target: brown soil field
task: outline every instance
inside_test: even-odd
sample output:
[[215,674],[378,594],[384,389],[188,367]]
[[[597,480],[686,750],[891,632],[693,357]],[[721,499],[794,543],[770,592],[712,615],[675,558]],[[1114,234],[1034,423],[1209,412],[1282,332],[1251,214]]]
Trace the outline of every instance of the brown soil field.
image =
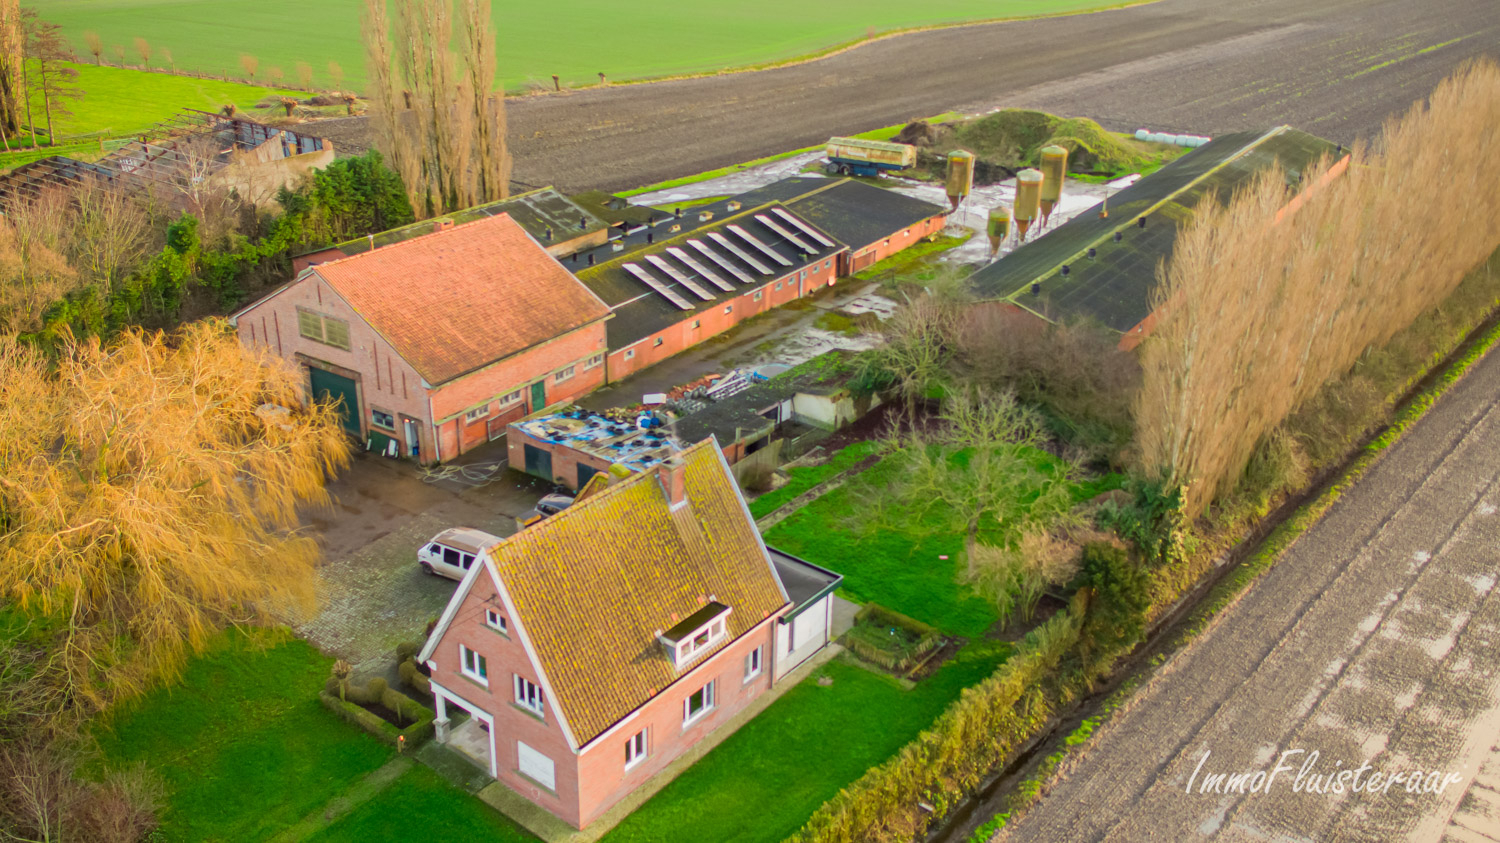
[[[1469,59],[1485,55],[1500,58],[1500,3],[1490,0],[1161,0],[1156,3],[1094,14],[952,28],[887,38],[824,59],[768,70],[514,98],[508,111],[516,181],[525,186],[552,184],[566,190],[623,190],[819,143],[831,135],[854,133],[952,110],[975,111],[1014,106],[1094,118],[1113,130],[1150,129],[1209,135],[1288,123],[1342,143],[1373,135],[1387,117],[1429,92],[1438,80]],[[363,118],[344,118],[318,124],[342,148],[352,151],[369,145]]]

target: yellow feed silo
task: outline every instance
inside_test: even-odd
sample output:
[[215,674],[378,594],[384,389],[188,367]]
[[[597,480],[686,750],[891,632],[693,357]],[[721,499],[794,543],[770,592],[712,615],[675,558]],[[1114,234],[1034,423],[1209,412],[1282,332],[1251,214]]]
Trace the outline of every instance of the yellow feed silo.
[[987,231],[992,257],[997,254],[1000,247],[1008,237],[1012,222],[1012,214],[1010,208],[1002,204],[990,209],[988,220]]
[[950,202],[950,210],[956,210],[958,205],[972,190],[974,167],[974,155],[964,150],[957,150],[949,154],[946,184],[946,192]]
[[1042,172],[1028,167],[1016,175],[1016,199],[1014,213],[1015,222],[1021,239],[1024,240],[1030,227],[1040,216],[1040,200],[1045,178]]
[[1040,198],[1040,208],[1045,224],[1056,205],[1060,200],[1067,166],[1068,150],[1058,145],[1050,145],[1040,150],[1041,170],[1044,176]]

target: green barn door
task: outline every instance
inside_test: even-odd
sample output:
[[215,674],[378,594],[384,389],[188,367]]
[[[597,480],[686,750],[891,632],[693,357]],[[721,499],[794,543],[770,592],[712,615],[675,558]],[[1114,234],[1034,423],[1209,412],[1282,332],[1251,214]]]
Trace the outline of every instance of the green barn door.
[[525,472],[550,481],[555,480],[552,473],[551,452],[526,444],[524,448],[524,458]]
[[531,387],[531,412],[537,412],[546,406],[545,383],[545,379],[535,382]]
[[357,385],[354,380],[314,367],[309,367],[312,396],[315,401],[335,404],[345,430],[353,436],[358,437],[362,433],[358,411]]

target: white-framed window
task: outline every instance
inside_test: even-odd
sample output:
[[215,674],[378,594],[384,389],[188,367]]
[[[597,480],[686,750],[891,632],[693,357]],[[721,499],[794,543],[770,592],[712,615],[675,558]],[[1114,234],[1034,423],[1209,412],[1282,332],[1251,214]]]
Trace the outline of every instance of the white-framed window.
[[625,769],[630,769],[647,757],[647,730],[643,729],[628,738],[625,747]]
[[694,319],[691,328],[695,329],[699,329],[701,326],[701,319]]
[[729,314],[733,312],[733,305],[726,305],[723,312],[726,314]]
[[783,282],[779,281],[778,281],[775,286],[775,290],[781,290],[783,287]]
[[573,377],[575,373],[576,366],[570,366],[555,373],[554,378],[554,383],[561,383]]
[[635,349],[627,349],[623,355],[623,359],[628,360],[632,359],[635,355]]
[[907,230],[902,232],[902,238],[909,237],[911,233],[910,230]]
[[393,414],[380,410],[371,408],[371,423],[375,426],[390,430],[395,430],[395,420]]
[[889,238],[888,238],[883,241],[883,245],[885,246],[889,246],[891,242]]
[[690,637],[678,643],[675,662],[680,666],[685,664],[697,655],[717,644],[726,634],[725,622],[724,618],[720,617],[696,632]]
[[712,710],[715,704],[715,692],[716,680],[709,682],[688,696],[684,701],[684,713],[683,722],[685,727],[695,722]]
[[490,411],[488,404],[475,408],[465,413],[464,417],[465,423],[474,423],[488,416]]
[[756,291],[753,296],[753,301],[758,301],[762,300],[762,291]]
[[522,390],[516,390],[499,398],[498,402],[501,407],[505,407],[520,402],[522,398]]
[[485,657],[460,643],[461,669],[462,674],[474,680],[487,687],[488,683],[487,674],[487,662]]
[[653,343],[653,347],[660,347],[664,341],[662,337],[659,336],[654,339]]
[[541,689],[523,676],[515,675],[515,686],[516,704],[540,716],[544,716],[544,699]]
[[802,269],[799,274],[799,281],[805,280],[808,273],[808,269]]
[[486,608],[485,613],[486,625],[495,630],[504,634],[508,634],[508,625],[506,617],[496,609]]
[[584,367],[586,370],[595,368],[602,364],[604,359],[604,354],[600,353],[592,356],[585,362]]
[[762,667],[764,644],[757,647],[744,657],[744,681],[747,682],[756,677],[761,673]]
[[825,269],[829,268],[831,264],[831,260],[825,260],[823,263],[823,268]]

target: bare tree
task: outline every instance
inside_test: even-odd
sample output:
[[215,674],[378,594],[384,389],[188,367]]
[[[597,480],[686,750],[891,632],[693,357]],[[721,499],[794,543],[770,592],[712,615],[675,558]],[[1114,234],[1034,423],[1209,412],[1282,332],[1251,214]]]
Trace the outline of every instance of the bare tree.
[[152,48],[148,41],[142,37],[135,37],[134,44],[137,53],[141,58],[143,67],[149,67],[152,54]]
[[472,101],[470,107],[473,114],[474,179],[470,204],[508,197],[512,164],[506,141],[505,89],[493,90],[496,73],[495,42],[490,0],[461,0],[461,53],[466,85]]
[[271,66],[267,68],[267,76],[269,80],[279,87],[284,81],[285,75],[280,66]]
[[175,63],[170,49],[166,48],[162,48],[160,51],[160,55],[163,62],[167,64],[168,68],[175,71]]
[[[334,89],[340,91],[343,89],[344,75],[342,68],[337,62],[331,61],[327,65],[330,80]],[[389,49],[386,53],[389,54]]]
[[306,62],[300,61],[296,63],[295,69],[299,85],[304,89],[311,90],[313,86],[313,70],[311,65]]
[[23,103],[30,101],[25,83],[25,42],[23,16],[18,0],[0,0],[0,139],[4,140],[5,148],[9,149],[8,138],[20,131]]
[[259,62],[258,58],[250,54],[241,54],[239,58],[240,65],[249,79],[254,80],[259,66]]
[[83,33],[83,37],[87,51],[95,58],[96,65],[102,65],[102,56],[104,49],[104,45],[101,38],[97,32],[88,31]]
[[125,67],[126,55],[126,49],[124,45],[120,44],[115,44],[110,49],[116,60],[116,64],[121,67]]

